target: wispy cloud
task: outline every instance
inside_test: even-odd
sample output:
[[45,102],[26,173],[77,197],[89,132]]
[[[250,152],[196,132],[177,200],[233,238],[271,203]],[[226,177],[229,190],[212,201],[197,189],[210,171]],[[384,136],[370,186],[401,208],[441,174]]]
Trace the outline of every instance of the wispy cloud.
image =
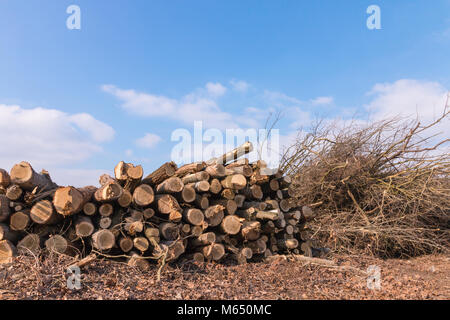
[[162,138],[159,136],[155,134],[150,133],[146,133],[144,136],[136,140],[136,145],[142,148],[146,148],[150,149],[155,147],[158,143],[162,141]]
[[233,89],[240,92],[247,92],[250,86],[247,82],[240,80],[236,80],[234,79],[230,81],[230,83]]

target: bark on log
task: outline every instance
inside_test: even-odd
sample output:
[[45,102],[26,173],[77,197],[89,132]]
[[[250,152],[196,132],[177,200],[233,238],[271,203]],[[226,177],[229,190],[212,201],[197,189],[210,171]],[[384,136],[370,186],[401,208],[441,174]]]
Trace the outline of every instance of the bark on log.
[[186,175],[198,172],[202,170],[206,167],[206,163],[204,162],[198,162],[194,163],[188,164],[182,166],[176,170],[175,175],[175,176],[180,177],[186,176]]
[[4,195],[0,195],[0,222],[2,222],[6,221],[9,217],[11,212],[10,205],[10,200]]
[[49,225],[57,223],[61,220],[61,215],[58,214],[54,208],[52,202],[48,200],[41,200],[32,207],[30,211],[30,217],[35,223],[40,224]]
[[12,243],[16,243],[16,242],[18,239],[19,233],[16,232],[12,230],[5,224],[0,224],[0,240],[8,240],[12,242]]
[[110,230],[106,229],[101,229],[93,234],[91,238],[92,238],[92,244],[95,249],[102,251],[112,249],[115,244],[115,237],[113,233]]
[[201,171],[196,173],[190,174],[186,176],[181,179],[184,184],[194,183],[200,181],[206,181],[210,179],[210,175],[206,172],[205,171]]
[[11,181],[9,173],[5,170],[4,169],[0,169],[0,187],[2,187],[6,188],[10,185]]
[[156,193],[161,194],[168,194],[166,193],[172,194],[180,192],[183,190],[184,184],[180,178],[176,177],[171,177],[159,184],[156,188]]
[[61,187],[56,190],[53,200],[53,204],[55,208],[58,213],[64,216],[70,216],[80,212],[84,206],[91,198],[96,189],[95,187],[91,186],[83,188],[77,189],[73,187],[69,186],[70,187]]
[[207,172],[211,178],[220,178],[224,176],[225,174],[225,168],[224,166],[220,164],[215,164],[217,165],[210,165],[205,168],[205,172]]
[[177,169],[176,163],[172,162],[168,162],[164,164],[159,168],[152,173],[145,177],[142,181],[142,183],[152,185],[150,186],[155,186],[159,184],[170,177],[174,175]]
[[153,190],[151,186],[146,184],[141,184],[134,190],[133,195],[133,204],[140,207],[145,207],[149,205],[154,202],[155,196]]
[[5,264],[12,263],[15,256],[17,256],[17,250],[13,243],[8,240],[1,240],[0,243],[0,264]]
[[240,157],[252,151],[253,151],[253,146],[251,142],[245,142],[244,144],[238,147],[237,148],[226,153],[220,157],[207,161],[208,164],[225,164],[229,162],[237,160]]
[[44,171],[40,173],[35,172],[31,165],[27,162],[22,162],[15,165],[11,170],[10,176],[11,178],[11,182],[18,185],[22,188],[26,190],[30,191],[38,187],[39,191],[44,191],[56,188],[57,186],[51,179],[47,172]]

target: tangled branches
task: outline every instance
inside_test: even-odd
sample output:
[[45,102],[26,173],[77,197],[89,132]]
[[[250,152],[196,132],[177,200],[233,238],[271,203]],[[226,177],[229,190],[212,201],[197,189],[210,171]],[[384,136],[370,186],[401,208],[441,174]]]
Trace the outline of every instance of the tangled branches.
[[343,127],[338,127],[334,124],[319,123],[310,133],[301,137],[284,153],[281,169],[295,178],[293,183],[296,197],[300,203],[316,207],[318,212],[317,218],[309,225],[317,238],[339,251],[349,251],[360,250],[383,257],[408,257],[427,253],[448,251],[450,242],[449,218],[450,214],[450,153],[447,145],[450,139],[436,141],[438,135],[432,134],[439,125],[449,125],[450,108],[448,104],[441,117],[427,125],[422,125],[418,119],[410,120],[395,118],[362,125],[355,122]]

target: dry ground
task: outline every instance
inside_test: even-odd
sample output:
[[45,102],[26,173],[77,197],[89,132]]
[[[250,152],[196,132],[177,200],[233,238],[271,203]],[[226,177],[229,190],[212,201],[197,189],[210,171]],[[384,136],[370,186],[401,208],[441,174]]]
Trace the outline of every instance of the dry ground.
[[71,258],[62,256],[38,260],[30,257],[19,257],[13,264],[0,266],[0,299],[446,299],[450,299],[450,255],[434,255],[405,260],[382,260],[370,257],[335,255],[331,257],[339,266],[352,266],[365,271],[369,265],[378,265],[381,271],[381,290],[371,290],[367,288],[367,277],[353,270],[345,271],[332,268],[279,259],[270,263],[253,263],[237,266],[231,263],[219,264],[195,264],[189,263],[165,266],[161,274],[161,282],[156,281],[157,265],[153,266],[149,272],[142,272],[119,262],[99,260],[82,269],[82,288],[77,291],[67,289],[66,282],[65,267],[71,263]]

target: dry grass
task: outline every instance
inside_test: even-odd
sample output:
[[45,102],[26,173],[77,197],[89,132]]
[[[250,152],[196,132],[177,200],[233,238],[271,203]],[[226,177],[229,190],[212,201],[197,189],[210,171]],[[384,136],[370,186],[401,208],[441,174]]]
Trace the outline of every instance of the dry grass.
[[446,146],[450,139],[442,139],[436,142],[436,135],[431,134],[438,125],[449,125],[450,108],[447,104],[442,116],[434,122],[423,126],[418,119],[413,120],[394,118],[365,125],[358,125],[354,123],[344,127],[320,123],[308,134],[299,138],[284,154],[281,169],[294,177],[294,187],[299,204],[307,204],[316,208],[318,215],[309,225],[317,239],[339,252],[345,251],[350,252],[361,251],[383,257],[406,257],[437,252],[448,252],[450,239],[449,225],[450,207],[450,155]]

